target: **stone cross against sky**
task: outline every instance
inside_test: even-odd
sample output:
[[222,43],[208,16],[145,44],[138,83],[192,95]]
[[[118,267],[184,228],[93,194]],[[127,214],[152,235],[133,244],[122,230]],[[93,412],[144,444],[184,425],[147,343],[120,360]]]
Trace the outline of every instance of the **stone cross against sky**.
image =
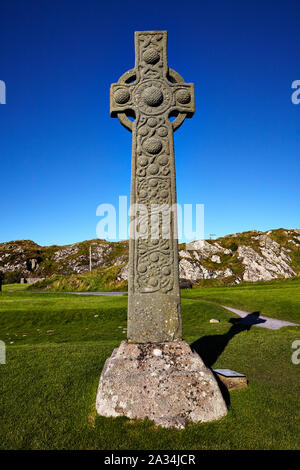
[[[181,309],[179,283],[177,233],[177,211],[171,211],[168,225],[164,224],[161,208],[164,207],[166,212],[176,204],[176,188],[173,133],[183,122],[186,117],[192,117],[194,110],[194,85],[186,83],[178,73],[168,68],[167,57],[167,31],[145,31],[135,33],[135,68],[123,74],[117,83],[111,85],[110,98],[110,111],[112,117],[116,117],[132,134],[131,208],[141,205],[137,213],[138,227],[131,223],[129,249],[128,316],[128,340],[139,343],[172,341],[181,339]],[[173,123],[168,119],[174,115]],[[140,236],[136,236],[137,229]]]

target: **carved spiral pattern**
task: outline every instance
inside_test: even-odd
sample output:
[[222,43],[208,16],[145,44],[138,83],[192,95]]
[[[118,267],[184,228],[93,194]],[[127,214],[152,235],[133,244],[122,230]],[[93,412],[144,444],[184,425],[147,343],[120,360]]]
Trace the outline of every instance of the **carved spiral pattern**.
[[152,291],[161,290],[164,294],[171,290],[172,290],[174,281],[172,269],[173,267],[173,259],[171,255],[170,244],[169,240],[164,240],[160,242],[154,240],[146,243],[142,240],[138,240],[138,248],[139,256],[137,266],[137,272],[139,273],[137,281],[138,288],[142,291],[148,292]]
[[172,204],[170,149],[170,140],[172,136],[169,132],[164,117],[145,117],[141,118],[137,128],[137,149],[138,155],[136,169],[136,203],[146,205],[148,212],[148,217],[142,217],[140,223],[141,234],[144,227],[148,235],[147,240],[138,239],[136,247],[136,263],[135,288],[140,292],[151,292],[160,291],[166,293],[173,289],[174,281],[173,250],[173,242],[170,231],[171,222],[169,209]]

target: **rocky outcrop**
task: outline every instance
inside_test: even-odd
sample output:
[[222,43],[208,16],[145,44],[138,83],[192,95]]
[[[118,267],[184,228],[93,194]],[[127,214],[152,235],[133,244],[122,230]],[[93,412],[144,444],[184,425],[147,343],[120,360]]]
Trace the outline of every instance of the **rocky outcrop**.
[[[253,231],[229,235],[215,240],[196,241],[187,245],[179,245],[179,268],[180,278],[189,280],[194,283],[208,279],[220,279],[227,283],[238,283],[242,281],[253,281],[292,277],[300,274],[300,229],[278,229],[265,232]],[[0,271],[5,274],[18,272],[21,278],[44,278],[54,274],[66,275],[87,273],[90,268],[89,252],[91,247],[93,269],[118,266],[116,281],[121,282],[128,279],[128,241],[114,243],[96,239],[65,246],[56,246],[42,247],[31,241],[17,241],[0,244]]]
[[208,279],[213,278],[228,277],[233,275],[232,269],[228,268],[224,270],[220,270],[208,269],[203,266],[197,259],[189,261],[185,258],[180,260],[179,265],[179,272],[180,278],[190,279],[196,281],[199,279]]
[[128,280],[129,271],[129,267],[128,262],[126,265],[121,267],[118,273],[117,280],[120,281]]
[[274,279],[279,277],[288,278],[296,275],[296,272],[289,266],[288,262],[291,262],[291,258],[282,250],[276,253],[276,245],[274,252],[271,248],[267,249],[261,248],[260,253],[249,246],[240,246],[238,249],[238,257],[242,262],[245,267],[243,275],[243,280],[248,281],[269,280]]
[[0,269],[4,274],[13,273],[19,273],[21,278],[29,279],[34,278],[44,278],[56,274],[67,275],[87,273],[90,269],[90,247],[91,249],[91,259],[92,269],[107,267],[111,266],[115,264],[120,265],[126,263],[128,259],[128,242],[111,243],[104,240],[96,240],[98,239],[65,246],[40,246],[31,241],[26,240],[9,242],[0,244]]

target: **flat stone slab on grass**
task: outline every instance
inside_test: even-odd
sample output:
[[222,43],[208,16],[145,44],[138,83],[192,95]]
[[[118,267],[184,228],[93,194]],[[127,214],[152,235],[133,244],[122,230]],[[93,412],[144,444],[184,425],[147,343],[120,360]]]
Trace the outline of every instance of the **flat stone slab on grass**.
[[184,341],[179,341],[159,343],[129,343],[123,340],[119,347],[113,351],[112,356],[107,359],[101,375],[97,394],[96,405],[97,411],[100,415],[109,417],[126,416],[131,419],[151,419],[157,425],[168,428],[175,428],[182,429],[189,421],[196,422],[203,422],[216,420],[226,415],[227,407],[216,380],[211,370],[206,367],[198,354],[192,351],[188,344]]
[[246,375],[233,371],[229,369],[214,369],[213,371],[216,373],[219,378],[224,384],[229,391],[237,390],[240,389],[245,388],[249,385],[247,383],[247,379]]

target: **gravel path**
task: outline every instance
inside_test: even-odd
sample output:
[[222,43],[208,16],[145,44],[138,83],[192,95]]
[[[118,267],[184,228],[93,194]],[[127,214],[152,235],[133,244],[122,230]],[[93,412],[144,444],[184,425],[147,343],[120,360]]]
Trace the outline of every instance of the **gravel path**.
[[128,293],[126,292],[63,292],[63,293],[79,295],[94,295],[111,296],[122,296]]
[[[32,291],[31,293],[42,294],[65,294],[84,295],[91,295],[96,296],[100,295],[105,296],[122,296],[127,294],[127,292],[77,292],[51,291],[39,291],[41,292],[36,291]],[[13,290],[7,290],[7,292],[25,292],[26,290],[15,291]]]
[[299,324],[294,323],[286,321],[279,320],[264,316],[260,316],[258,311],[252,313],[245,311],[229,307],[223,305],[224,308],[240,316],[243,320],[240,321],[241,324],[245,324],[257,326],[274,330],[277,330],[285,326],[299,326]]

